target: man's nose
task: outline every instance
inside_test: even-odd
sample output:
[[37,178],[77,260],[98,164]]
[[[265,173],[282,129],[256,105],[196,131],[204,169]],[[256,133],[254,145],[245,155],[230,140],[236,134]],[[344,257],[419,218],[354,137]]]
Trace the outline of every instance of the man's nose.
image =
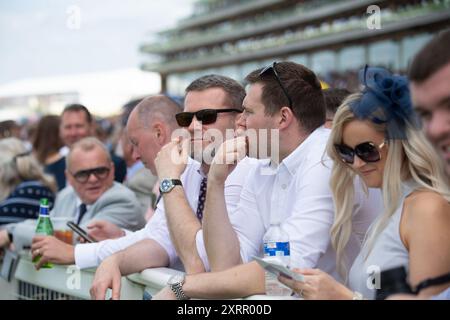
[[69,135],[73,136],[77,134],[77,129],[75,128],[72,128],[68,129],[68,131]]
[[133,146],[132,149],[132,157],[134,161],[136,161],[140,160],[141,157],[140,156],[138,152],[136,147]]
[[202,128],[202,122],[201,122],[194,116],[191,123],[188,128],[188,131],[192,134],[197,131],[201,132]]
[[246,124],[245,117],[243,113],[242,113],[238,115],[236,121],[236,128],[240,128],[245,130],[246,128]]
[[426,125],[426,134],[431,140],[436,141],[450,135],[450,112],[436,111]]
[[94,173],[90,173],[89,177],[88,178],[88,182],[93,183],[97,182],[99,180],[95,174]]

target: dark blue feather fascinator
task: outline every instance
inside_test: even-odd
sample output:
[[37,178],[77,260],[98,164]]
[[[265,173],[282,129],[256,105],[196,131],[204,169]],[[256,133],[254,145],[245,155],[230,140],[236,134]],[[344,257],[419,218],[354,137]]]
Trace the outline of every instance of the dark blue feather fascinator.
[[376,124],[386,124],[386,140],[399,139],[406,139],[406,126],[409,125],[415,128],[420,128],[420,122],[413,109],[410,94],[407,77],[396,75],[392,75],[388,70],[378,67],[369,67],[367,66],[359,72],[359,78],[360,82],[364,87],[361,98],[353,102],[350,107],[355,116],[359,119],[363,120],[368,119]]

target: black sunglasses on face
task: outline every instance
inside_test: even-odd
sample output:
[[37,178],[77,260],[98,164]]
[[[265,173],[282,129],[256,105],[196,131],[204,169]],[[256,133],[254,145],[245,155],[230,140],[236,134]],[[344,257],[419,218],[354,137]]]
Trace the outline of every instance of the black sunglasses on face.
[[355,154],[362,160],[365,162],[378,162],[381,158],[380,149],[384,147],[385,143],[384,142],[377,146],[371,142],[366,142],[359,144],[353,149],[343,144],[336,144],[335,148],[340,157],[341,157],[342,161],[348,164],[354,164],[354,158]]
[[189,127],[192,121],[194,116],[200,121],[205,125],[215,123],[217,119],[217,114],[220,113],[231,112],[235,112],[242,113],[242,110],[237,109],[233,109],[206,109],[200,110],[196,112],[183,112],[176,114],[176,120],[179,126],[184,127]]
[[73,174],[71,173],[74,178],[80,183],[84,184],[85,183],[89,180],[90,175],[93,174],[98,180],[102,180],[106,178],[110,172],[110,168],[106,167],[96,167],[98,168],[94,168],[85,170],[81,170]]
[[273,62],[273,64],[266,67],[261,71],[259,75],[260,77],[264,75],[271,74],[273,74],[276,80],[281,88],[289,103],[289,106],[292,110],[292,100],[289,95],[286,88],[285,87],[282,83],[277,71],[276,68],[277,63],[275,62]]

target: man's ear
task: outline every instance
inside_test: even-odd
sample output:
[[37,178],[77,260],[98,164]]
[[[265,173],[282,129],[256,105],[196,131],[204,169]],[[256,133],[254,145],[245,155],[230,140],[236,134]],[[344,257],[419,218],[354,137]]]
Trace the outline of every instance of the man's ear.
[[162,124],[158,122],[155,122],[153,126],[153,130],[159,145],[165,145],[166,143],[166,134],[164,128]]
[[293,120],[294,122],[295,120],[295,116],[291,108],[287,107],[283,107],[280,109],[279,116],[279,121],[278,125],[280,130],[284,129],[290,126]]

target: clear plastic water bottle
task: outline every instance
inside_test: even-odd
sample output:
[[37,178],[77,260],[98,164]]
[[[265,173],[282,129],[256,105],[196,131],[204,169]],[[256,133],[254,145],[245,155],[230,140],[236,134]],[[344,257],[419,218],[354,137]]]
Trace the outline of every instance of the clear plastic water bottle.
[[[271,261],[286,266],[290,266],[290,251],[289,236],[281,227],[280,222],[272,222],[263,238],[264,248],[264,260]],[[276,276],[271,273],[267,272],[265,274],[265,283],[266,295],[277,296],[291,296],[292,290],[278,281]]]

